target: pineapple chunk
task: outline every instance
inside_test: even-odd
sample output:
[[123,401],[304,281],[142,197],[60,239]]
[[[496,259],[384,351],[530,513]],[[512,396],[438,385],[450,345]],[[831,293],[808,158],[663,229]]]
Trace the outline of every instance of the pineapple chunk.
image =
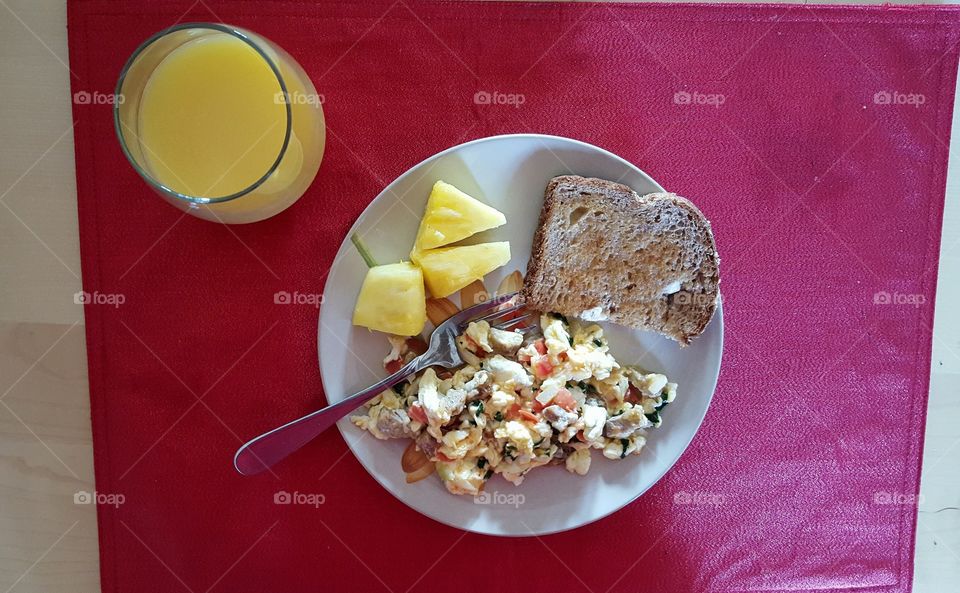
[[420,268],[408,262],[376,266],[368,270],[359,294],[353,316],[353,324],[396,335],[407,336],[419,335],[423,330],[426,320],[425,297],[423,275]]
[[414,253],[443,246],[463,239],[481,231],[501,226],[506,223],[504,214],[470,196],[448,183],[437,181],[434,185],[428,200],[425,213],[420,224],[413,251]]
[[413,254],[415,263],[422,268],[425,282],[433,297],[440,298],[448,296],[475,281],[481,279],[490,272],[506,264],[511,259],[509,242],[494,242],[475,245],[437,248]]

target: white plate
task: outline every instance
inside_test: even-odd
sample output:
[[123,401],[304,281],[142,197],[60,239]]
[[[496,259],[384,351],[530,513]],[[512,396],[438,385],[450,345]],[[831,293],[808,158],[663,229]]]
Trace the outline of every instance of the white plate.
[[[677,399],[664,411],[662,427],[651,431],[642,454],[612,462],[594,450],[591,471],[583,477],[568,473],[561,466],[541,468],[531,472],[518,488],[496,476],[487,485],[485,499],[450,495],[435,475],[408,486],[399,462],[408,440],[380,441],[343,419],[338,426],[347,443],[364,467],[384,488],[413,509],[442,523],[474,532],[506,536],[540,535],[571,529],[602,518],[637,498],[659,480],[674,464],[692,440],[705,415],[717,381],[721,359],[723,326],[721,307],[705,332],[686,348],[656,334],[603,324],[614,356],[623,364],[638,364],[650,370],[663,373],[679,384]],[[441,178],[505,213],[507,225],[472,237],[471,242],[510,240],[512,261],[484,279],[489,289],[494,290],[502,277],[514,269],[525,270],[541,208],[544,189],[551,177],[567,173],[621,181],[641,194],[664,190],[641,170],[616,155],[586,143],[554,136],[522,134],[485,138],[450,148],[414,166],[383,190],[361,215],[349,233],[358,232],[378,262],[387,263],[407,259],[431,188]],[[318,333],[320,369],[327,399],[331,404],[385,376],[382,362],[389,349],[384,335],[351,326],[352,310],[367,268],[347,235],[338,251],[326,283]]]

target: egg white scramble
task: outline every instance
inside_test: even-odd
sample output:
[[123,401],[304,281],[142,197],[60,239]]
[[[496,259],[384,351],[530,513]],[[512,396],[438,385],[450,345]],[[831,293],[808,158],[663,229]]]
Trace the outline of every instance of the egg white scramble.
[[[430,368],[370,400],[362,414],[350,417],[355,425],[379,438],[411,438],[429,459],[436,462],[437,473],[450,493],[477,495],[487,480],[498,474],[519,486],[527,472],[539,466],[562,463],[572,473],[584,475],[590,469],[592,449],[600,450],[605,458],[616,459],[639,453],[646,441],[646,430],[660,426],[662,409],[676,397],[676,384],[669,382],[666,376],[620,365],[610,354],[600,325],[565,320],[562,315],[547,313],[540,317],[541,337],[525,337],[519,332],[491,328],[487,321],[471,322],[457,343],[465,365],[454,371]],[[393,371],[417,355],[424,345],[412,339],[390,337],[392,349],[384,364]]]

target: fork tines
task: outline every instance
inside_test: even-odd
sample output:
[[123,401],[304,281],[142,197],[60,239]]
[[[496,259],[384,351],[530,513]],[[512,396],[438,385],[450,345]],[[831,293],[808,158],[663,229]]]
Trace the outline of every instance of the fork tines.
[[494,311],[490,313],[471,320],[472,321],[478,321],[485,320],[492,325],[496,325],[497,321],[502,319],[505,316],[524,308],[525,304],[515,304],[506,308]]
[[507,330],[514,330],[524,334],[537,328],[536,324],[526,325],[525,324],[528,320],[536,318],[536,314],[528,312],[518,317],[504,321],[494,326],[498,329]]
[[528,328],[519,327],[525,322],[530,319],[535,317],[535,314],[526,311],[522,315],[511,317],[510,316],[525,309],[525,304],[517,304],[482,316],[470,321],[486,321],[493,327],[504,330],[513,329],[518,330],[522,333],[530,329]]
[[[511,294],[500,295],[488,301],[463,310],[448,321],[454,323],[457,332],[462,332],[470,322],[486,321],[493,327],[500,329],[511,329],[525,333],[531,329],[530,327],[523,327],[524,323],[536,317],[535,313],[527,312],[524,304],[509,304],[519,293],[509,293]],[[496,307],[503,307],[501,310]]]

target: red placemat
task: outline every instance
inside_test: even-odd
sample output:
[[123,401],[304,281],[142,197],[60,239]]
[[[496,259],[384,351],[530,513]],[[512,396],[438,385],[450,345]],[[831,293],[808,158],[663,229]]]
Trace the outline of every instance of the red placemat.
[[[73,91],[92,98],[74,103],[83,285],[94,297],[86,312],[97,487],[101,494],[123,494],[123,505],[99,507],[102,584],[105,592],[385,590],[664,591],[909,590],[930,351],[933,305],[960,21],[958,10],[937,8],[367,2],[352,4],[277,1],[137,3],[94,0],[68,4]],[[727,345],[719,387],[702,429],[677,466],[639,501],[593,525],[555,536],[508,540],[462,533],[414,513],[379,488],[331,430],[270,474],[242,479],[230,465],[241,441],[324,404],[316,357],[316,307],[274,304],[277,291],[320,294],[331,258],[352,222],[383,186],[417,161],[458,142],[511,131],[565,135],[600,145],[638,164],[666,187],[693,199],[712,220],[723,261]],[[152,194],[126,163],[114,138],[109,106],[95,98],[112,91],[125,57],[155,30],[188,20],[217,20],[249,27],[279,42],[303,64],[324,97],[330,139],[320,174],[307,195],[287,211],[261,224],[227,227],[184,216]],[[302,504],[274,504],[277,492],[299,493]]]

